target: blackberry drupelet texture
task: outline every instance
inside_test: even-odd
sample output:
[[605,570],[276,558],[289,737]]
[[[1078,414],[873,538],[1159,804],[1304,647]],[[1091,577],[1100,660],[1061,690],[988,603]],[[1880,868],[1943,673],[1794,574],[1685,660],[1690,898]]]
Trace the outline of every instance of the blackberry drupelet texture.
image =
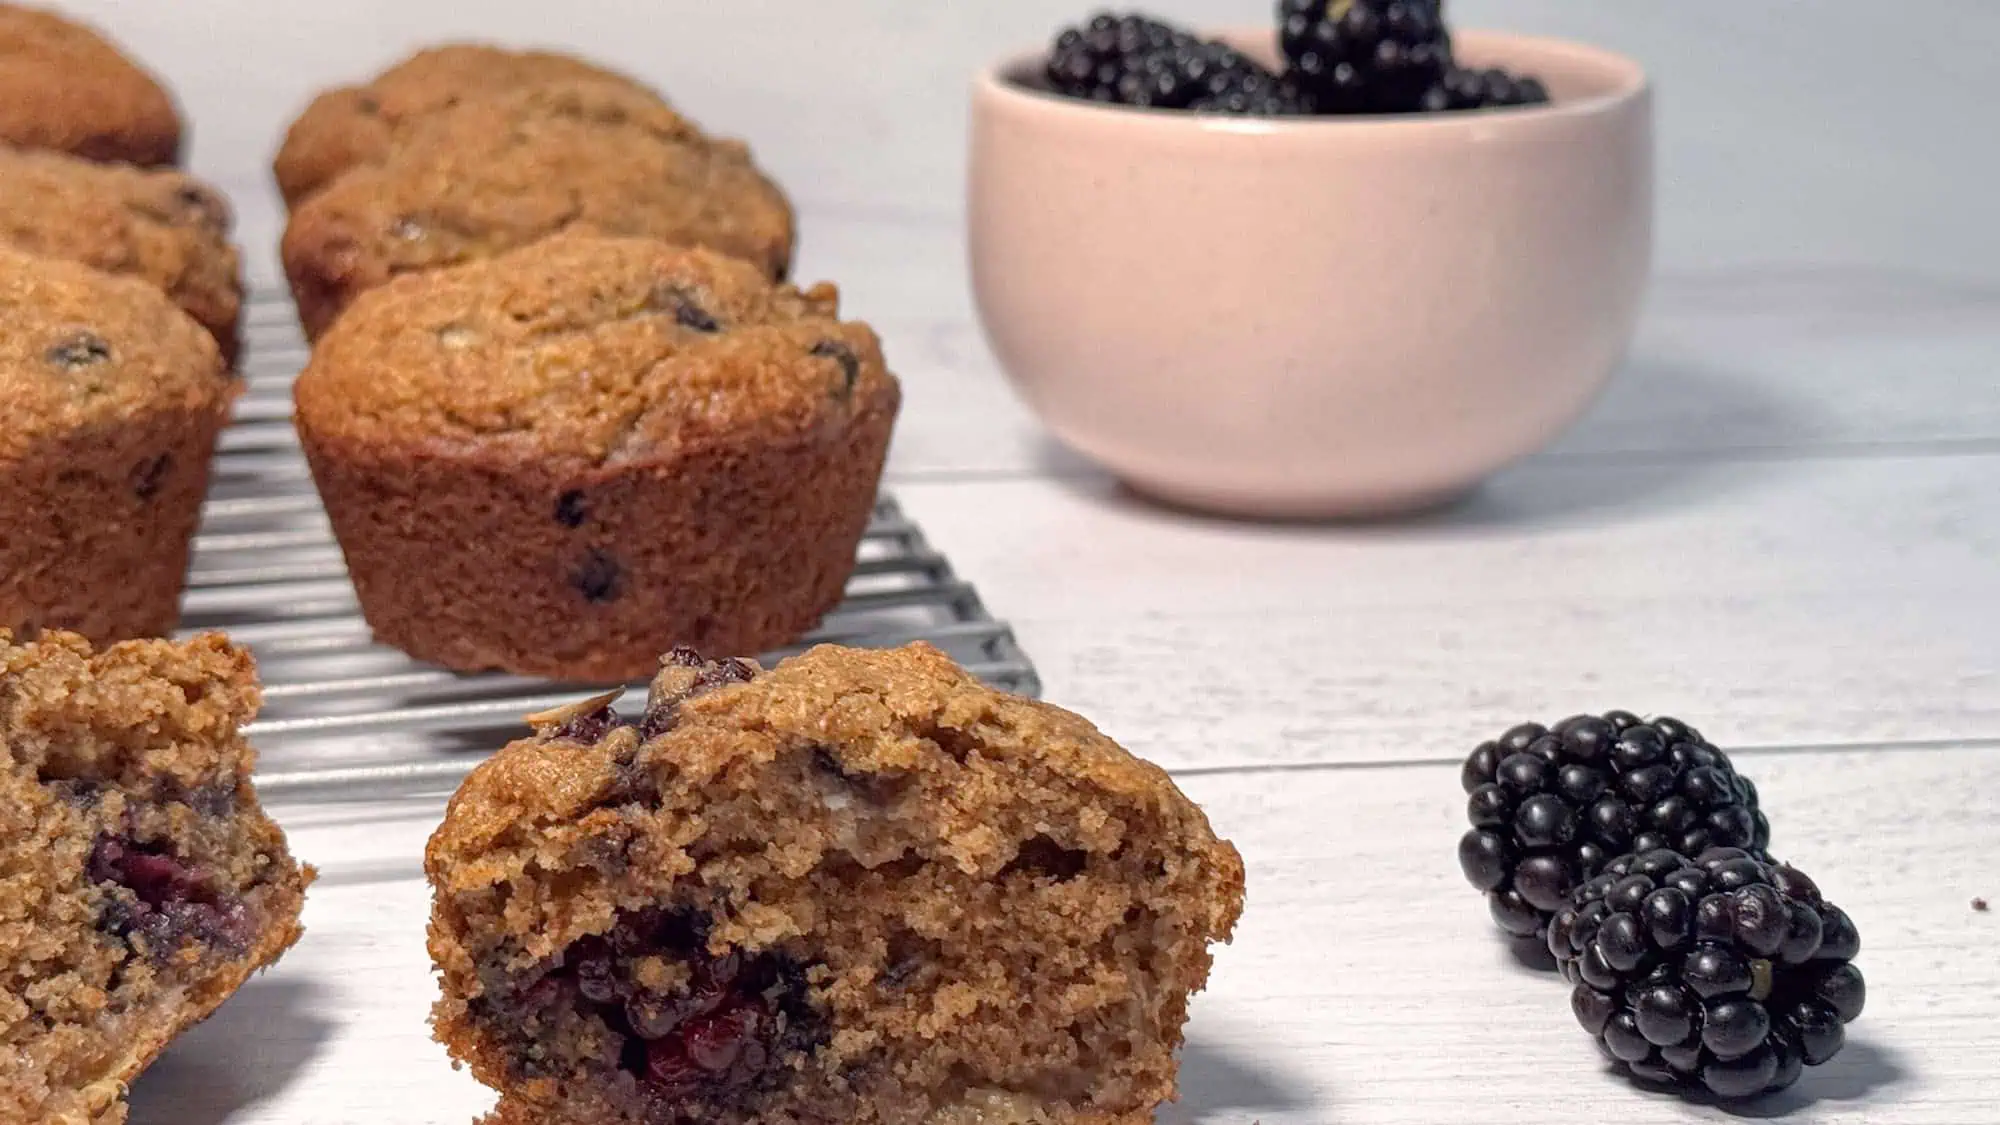
[[1242,860],[1161,770],[1130,755],[1077,715],[988,689],[935,649],[919,644],[886,653],[821,646],[766,671],[746,659],[712,662],[680,649],[663,660],[642,718],[618,715],[610,695],[529,719],[537,731],[480,766],[457,794],[426,855],[435,898],[429,945],[443,978],[435,1030],[452,1054],[503,1095],[487,1125],[1142,1125],[1172,1093],[1189,996],[1207,981],[1211,943],[1227,940],[1243,905]]
[[1054,91],[1073,97],[1132,106],[1269,116],[1297,114],[1308,110],[1295,88],[1271,71],[1224,43],[1206,41],[1188,32],[1143,16],[1103,13],[1083,26],[1064,30],[1056,40],[1046,66],[1046,77]]
[[1421,108],[1426,112],[1437,112],[1526,106],[1546,103],[1550,100],[1546,87],[1536,78],[1514,75],[1497,68],[1453,68],[1421,96]]
[[1504,931],[1522,937],[1538,936],[1580,883],[1623,854],[1670,847],[1695,855],[1711,847],[1736,847],[1762,853],[1771,835],[1753,784],[1736,772],[1728,756],[1683,722],[1663,717],[1645,723],[1631,713],[1615,711],[1602,716],[1575,716],[1550,728],[1526,723],[1475,749],[1461,773],[1472,827],[1460,841],[1459,860],[1467,879],[1488,897],[1493,917]]
[[1324,113],[1403,113],[1421,110],[1425,93],[1443,79],[1451,63],[1451,44],[1439,0],[1281,0],[1278,9],[1280,44],[1291,69],[1290,75]]
[[1573,1012],[1606,1053],[1641,1080],[1706,1091],[1720,1099],[1744,1099],[1781,1090],[1798,1081],[1804,1067],[1824,1064],[1842,1049],[1846,1026],[1860,1015],[1866,998],[1863,976],[1851,963],[1860,946],[1855,924],[1802,873],[1733,848],[1717,848],[1695,857],[1664,849],[1621,857],[1583,886],[1549,926],[1548,946],[1573,986]]

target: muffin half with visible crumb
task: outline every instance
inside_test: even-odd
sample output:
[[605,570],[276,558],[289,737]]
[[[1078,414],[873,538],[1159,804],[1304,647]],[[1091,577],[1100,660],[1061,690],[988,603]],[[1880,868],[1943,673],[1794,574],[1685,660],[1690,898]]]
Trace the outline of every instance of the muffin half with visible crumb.
[[39,257],[0,247],[0,627],[23,633],[54,627],[84,634],[97,643],[166,633],[176,625],[189,556],[217,437],[241,384],[229,377],[214,338],[147,281],[108,275],[77,262]]
[[530,719],[537,731],[480,766],[457,793],[426,854],[435,899],[429,945],[443,982],[434,1022],[440,1040],[503,1098],[494,1121],[559,1125],[808,1125],[1144,1125],[1176,1089],[1176,1058],[1191,995],[1207,983],[1211,943],[1228,940],[1243,906],[1243,862],[1161,769],[1132,756],[1076,714],[988,689],[934,648],[920,644],[889,652],[820,646],[765,673],[748,660],[708,663],[684,650],[665,659],[642,717],[620,718],[608,697]]
[[834,287],[775,286],[741,260],[646,240],[567,235],[471,265],[405,276],[365,294],[318,344],[296,387],[297,429],[374,634],[418,658],[463,671],[490,669],[576,681],[625,682],[649,675],[659,652],[678,644],[760,653],[799,637],[839,601],[870,515],[901,393],[868,326],[840,320]]
[[238,352],[242,289],[239,255],[230,238],[233,216],[227,201],[207,184],[176,171],[149,171],[128,165],[94,163],[64,154],[0,148],[0,243],[46,257],[71,259],[109,273],[131,276],[153,283],[212,334],[230,365]]
[[68,152],[87,159],[155,166],[177,163],[182,140],[182,124],[174,100],[158,80],[93,29],[43,8],[0,2],[0,145]]
[[362,85],[333,89],[317,96],[290,126],[272,169],[286,204],[294,206],[352,167],[383,162],[415,123],[467,100],[517,89],[575,80],[599,81],[625,86],[636,94],[659,100],[655,93],[626,76],[566,54],[538,50],[518,51],[480,43],[446,43],[418,51]]
[[49,634],[37,643],[18,644],[0,630],[0,886],[7,890],[0,911],[0,1122],[112,1125],[125,1120],[124,1089],[178,1034],[209,1016],[255,972],[271,964],[298,939],[304,891],[313,873],[293,860],[281,830],[263,813],[251,780],[254,754],[239,732],[259,708],[260,694],[251,656],[213,633],[185,643],[128,641],[97,652],[74,634]]
[[569,81],[461,103],[410,126],[407,141],[380,163],[351,169],[293,210],[283,238],[282,259],[307,335],[316,338],[357,295],[400,275],[483,259],[565,232],[651,238],[677,245],[700,246],[746,259],[774,280],[787,274],[793,253],[794,215],[782,192],[755,167],[745,145],[709,137],[655,98],[619,84]]

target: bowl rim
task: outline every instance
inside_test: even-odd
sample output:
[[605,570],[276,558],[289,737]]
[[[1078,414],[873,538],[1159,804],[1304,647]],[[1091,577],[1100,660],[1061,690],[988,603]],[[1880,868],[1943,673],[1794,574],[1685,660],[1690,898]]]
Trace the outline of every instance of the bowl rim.
[[[1477,126],[1490,129],[1511,124],[1585,117],[1605,113],[1650,95],[1653,81],[1643,66],[1630,56],[1579,40],[1479,28],[1454,30],[1454,44],[1477,44],[1480,52],[1504,52],[1509,46],[1526,46],[1546,54],[1565,55],[1613,73],[1615,85],[1607,92],[1540,105],[1448,113],[1254,117],[1192,112],[1188,110],[1130,106],[1090,101],[1023,84],[1013,76],[1047,59],[1048,45],[1014,50],[981,68],[974,77],[974,95],[979,99],[1005,103],[1018,110],[1106,120],[1119,119],[1154,130],[1307,136],[1350,135],[1371,131],[1405,133]],[[1276,34],[1272,28],[1259,24],[1196,28],[1202,38],[1241,40]]]

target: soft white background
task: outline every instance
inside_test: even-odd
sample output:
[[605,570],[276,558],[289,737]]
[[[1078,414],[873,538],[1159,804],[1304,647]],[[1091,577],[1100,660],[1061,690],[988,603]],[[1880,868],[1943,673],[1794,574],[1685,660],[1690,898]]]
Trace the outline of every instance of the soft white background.
[[[195,123],[194,165],[239,193],[264,189],[266,163],[289,116],[323,85],[355,80],[427,39],[469,35],[580,48],[656,83],[707,125],[750,137],[810,213],[953,218],[959,213],[964,77],[996,53],[1036,45],[1083,9],[1061,0],[484,0],[70,0],[61,7],[109,23],[174,83]],[[1982,217],[2000,168],[1990,108],[2000,7],[1985,0],[1932,0],[1909,14],[1877,0],[1631,2],[1627,0],[1451,0],[1456,23],[1579,37],[1635,54],[1658,76],[1663,92],[1663,262],[1675,268],[1787,261],[1938,270],[1991,278],[2000,267],[2000,225]],[[1271,5],[1255,0],[1162,0],[1150,9],[1177,20],[1210,25],[1266,22]]]
[[[1803,1122],[2000,1122],[2000,916],[1972,912],[1972,896],[2000,893],[2000,225],[1990,215],[2000,156],[1991,121],[2000,3],[1453,0],[1458,22],[1582,37],[1638,55],[1660,81],[1662,185],[1658,276],[1631,360],[1599,408],[1560,443],[1451,510],[1401,525],[1267,529],[1150,509],[1047,441],[1006,390],[970,317],[960,229],[965,86],[972,68],[1081,14],[1053,0],[680,0],[676,2],[77,0],[171,78],[196,123],[193,164],[236,196],[254,272],[271,278],[276,219],[265,166],[287,119],[318,86],[363,77],[424,40],[473,35],[578,48],[654,81],[710,128],[746,136],[801,202],[804,278],[832,278],[883,332],[909,395],[891,470],[902,502],[1018,632],[1058,700],[1171,767],[1250,860],[1251,909],[1191,1027],[1186,1101],[1162,1120],[1220,1125],[1726,1120],[1725,1110],[1647,1096],[1606,1075],[1572,1023],[1560,988],[1500,950],[1450,858],[1460,818],[1454,757],[1519,718],[1619,706],[1682,714],[1742,753],[1779,825],[1779,846],[1861,919],[1872,997],[1849,1053],[1758,1114]],[[138,1092],[139,1124],[466,1122],[484,1098],[425,1038],[428,980],[416,855],[437,805],[281,809],[300,852],[325,868],[302,947],[164,1061]],[[1172,1],[1158,12],[1205,23],[1264,21],[1267,4]]]

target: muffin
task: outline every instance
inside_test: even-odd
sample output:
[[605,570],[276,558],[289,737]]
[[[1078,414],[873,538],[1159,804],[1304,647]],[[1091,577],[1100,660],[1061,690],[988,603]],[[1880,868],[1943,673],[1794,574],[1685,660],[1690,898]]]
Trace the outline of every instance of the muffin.
[[490,669],[576,681],[629,682],[649,675],[659,652],[681,643],[722,651],[764,651],[799,637],[839,601],[871,512],[901,391],[867,325],[839,321],[835,288],[775,286],[744,261],[646,240],[564,235],[493,259],[401,277],[364,295],[321,341],[296,384],[296,417],[302,443],[369,623],[378,638],[419,658],[463,671]]
[[92,29],[40,8],[0,2],[0,145],[63,151],[91,160],[125,162],[145,166],[169,165],[178,162],[183,128],[173,98],[155,78]]
[[165,633],[173,627],[215,442],[240,384],[228,376],[214,338],[150,283],[101,273],[81,264],[0,248],[0,627],[26,633],[53,627],[81,633],[97,643]]
[[180,172],[143,170],[127,165],[93,163],[59,153],[0,149],[0,243],[44,257],[71,259],[109,273],[128,275],[155,284],[211,334],[232,366],[238,350],[242,289],[238,252],[229,241],[233,213],[219,192]]
[[299,938],[303,891],[313,874],[291,858],[282,832],[261,810],[251,779],[255,753],[238,733],[259,708],[259,691],[251,657],[213,633],[184,644],[134,640],[97,652],[74,634],[48,634],[38,643],[18,644],[0,630],[0,887],[6,888],[0,931],[0,1122],[112,1125],[125,1120],[124,1087],[180,1033],[208,1016],[256,971],[272,963]]
[[382,162],[407,127],[465,99],[520,88],[578,79],[619,84],[640,95],[658,99],[650,90],[629,78],[567,55],[544,51],[513,51],[484,44],[454,43],[423,49],[361,86],[333,89],[314,99],[290,127],[274,163],[274,175],[287,205],[294,205],[354,166]]
[[620,718],[607,698],[531,718],[536,732],[478,767],[455,796],[426,853],[434,900],[429,946],[442,981],[433,1026],[448,1050],[503,1097],[491,1125],[677,1125],[1144,1125],[1176,1089],[1176,1061],[1191,994],[1206,985],[1213,942],[1228,940],[1243,904],[1243,862],[1161,770],[1129,754],[1076,714],[987,689],[931,646],[883,652],[820,646],[765,673],[748,660],[708,663],[683,650],[664,660],[643,717]]
[[307,335],[316,338],[357,295],[398,275],[486,258],[564,232],[655,238],[669,243],[705,247],[746,259],[775,280],[784,276],[792,260],[794,219],[784,195],[756,169],[744,145],[708,137],[656,99],[613,84],[571,81],[463,103],[409,126],[407,142],[378,164],[353,168],[294,209],[284,235],[281,254]]

